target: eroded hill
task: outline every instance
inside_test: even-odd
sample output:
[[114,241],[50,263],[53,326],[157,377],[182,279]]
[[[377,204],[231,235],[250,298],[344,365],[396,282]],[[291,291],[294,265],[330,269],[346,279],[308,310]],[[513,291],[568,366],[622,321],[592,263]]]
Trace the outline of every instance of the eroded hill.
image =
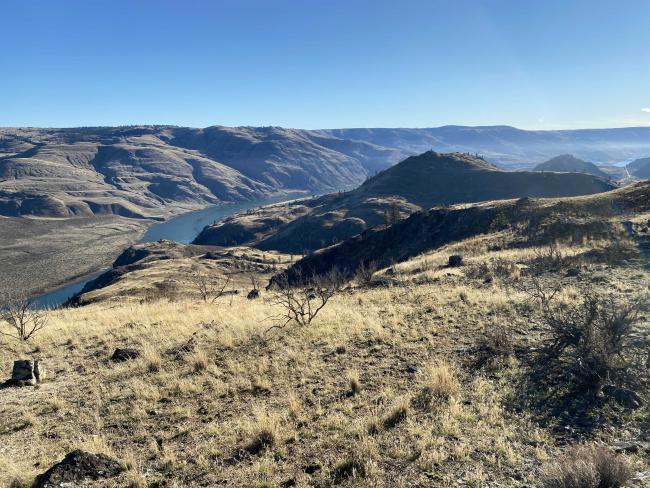
[[206,227],[194,242],[198,244],[229,245],[252,245],[261,249],[276,249],[284,252],[301,253],[332,245],[377,225],[393,222],[420,209],[440,205],[522,197],[555,197],[591,194],[610,190],[615,187],[605,180],[589,175],[577,173],[564,173],[508,172],[499,169],[480,158],[464,154],[440,154],[430,151],[418,156],[413,156],[371,178],[358,188],[352,191],[262,208],[257,211],[237,215]]

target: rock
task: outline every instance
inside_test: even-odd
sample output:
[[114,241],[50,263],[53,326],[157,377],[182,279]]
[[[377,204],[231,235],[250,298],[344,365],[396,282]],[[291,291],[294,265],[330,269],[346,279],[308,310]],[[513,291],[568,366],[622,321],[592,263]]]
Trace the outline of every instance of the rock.
[[53,466],[44,473],[38,476],[33,486],[35,488],[46,488],[80,486],[83,483],[96,480],[111,478],[116,476],[125,471],[124,465],[117,460],[103,454],[93,454],[79,450],[75,450],[65,456],[63,460]]
[[44,372],[42,366],[38,360],[15,360],[13,366],[12,375],[10,383],[16,385],[35,385],[41,382],[44,378]]
[[463,263],[463,257],[459,255],[450,255],[448,259],[448,263],[449,267],[458,267],[462,265]]
[[622,442],[615,445],[614,448],[615,452],[620,453],[626,453],[631,454],[638,453],[644,450],[645,447],[643,443],[639,442],[633,442]]
[[252,291],[251,289],[247,295],[247,299],[251,300],[259,298],[260,294],[260,293],[258,289],[253,289]]
[[632,390],[618,387],[615,385],[603,385],[602,391],[605,396],[612,398],[615,400],[621,405],[627,408],[636,409],[642,407],[645,403],[641,396]]
[[115,362],[122,362],[139,357],[141,353],[137,350],[132,348],[117,348],[114,352],[110,359]]
[[390,276],[396,275],[395,274],[396,272],[394,267],[391,267],[386,270],[385,275]]
[[566,275],[568,277],[576,277],[580,275],[580,269],[578,268],[571,268],[567,270]]
[[313,463],[304,467],[304,469],[303,469],[305,473],[311,475],[315,473],[321,469],[321,465],[317,463]]

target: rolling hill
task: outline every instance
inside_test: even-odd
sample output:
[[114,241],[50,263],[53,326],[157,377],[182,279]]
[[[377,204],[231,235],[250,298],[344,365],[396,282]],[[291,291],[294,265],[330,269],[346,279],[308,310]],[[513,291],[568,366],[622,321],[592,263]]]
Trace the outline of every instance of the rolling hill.
[[250,245],[263,249],[272,249],[293,253],[300,253],[325,247],[383,223],[388,213],[393,213],[392,221],[408,215],[422,207],[523,197],[555,197],[591,194],[611,190],[613,185],[599,178],[579,173],[563,173],[509,172],[501,170],[482,159],[465,154],[440,154],[430,151],[418,156],[411,157],[371,178],[357,189],[344,193],[326,195],[319,198],[263,207],[256,212],[237,215],[206,227],[196,239],[195,244],[230,245]]
[[534,167],[532,171],[568,172],[575,172],[589,174],[608,179],[609,175],[603,171],[596,165],[590,162],[584,161],[569,154],[564,154],[553,158]]

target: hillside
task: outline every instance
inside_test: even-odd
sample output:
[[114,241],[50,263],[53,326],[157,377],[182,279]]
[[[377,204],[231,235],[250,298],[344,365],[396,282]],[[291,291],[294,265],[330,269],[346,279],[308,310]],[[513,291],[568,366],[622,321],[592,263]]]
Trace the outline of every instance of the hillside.
[[360,184],[367,174],[390,165],[392,152],[363,142],[345,141],[333,137],[313,136],[303,131],[277,128],[237,128],[215,127],[196,129],[161,126],[117,128],[43,129],[0,129],[0,216],[33,215],[55,217],[90,216],[100,214],[114,214],[135,218],[163,218],[180,211],[221,202],[259,199],[275,193],[296,191],[319,192]]
[[589,174],[607,179],[610,176],[599,168],[599,167],[592,163],[581,160],[570,154],[565,154],[553,158],[534,167],[533,171],[567,172],[575,172]]
[[[551,201],[532,200],[479,205],[462,216],[462,207],[447,209],[455,222],[468,224],[448,240],[432,237],[433,248],[347,282],[307,326],[289,322],[281,329],[287,310],[280,291],[261,289],[259,299],[247,299],[251,275],[260,281],[290,264],[291,257],[249,249],[211,249],[165,243],[134,247],[117,263],[132,268],[113,282],[84,296],[83,306],[46,312],[47,326],[28,341],[10,340],[0,351],[0,374],[8,379],[14,358],[39,358],[48,375],[38,386],[0,388],[0,486],[27,486],[75,449],[109,457],[120,469],[89,472],[100,478],[89,487],[205,486],[270,487],[530,486],[555,487],[558,479],[594,480],[599,467],[629,488],[647,487],[649,467],[647,346],[648,342],[647,270],[643,269],[633,242],[614,222],[623,216],[646,224],[650,212],[647,185],[603,195]],[[623,325],[624,356],[607,354],[604,363],[614,383],[593,387],[592,368],[601,367],[599,349],[582,343],[558,349],[556,320],[570,320],[572,334],[595,314],[599,328],[607,319]],[[515,205],[532,207],[531,214],[546,217],[522,227],[526,234],[548,236],[546,226],[577,237],[550,246],[540,239],[523,241],[517,230],[495,225],[493,232],[483,233],[481,213],[499,207],[506,213]],[[445,219],[419,214],[372,235],[392,232],[396,256],[405,251],[407,239],[416,242],[443,228]],[[194,279],[202,273],[220,283],[230,278],[227,295],[204,301]],[[611,214],[611,225],[585,226],[579,218],[592,210],[600,219]],[[453,268],[446,266],[449,255],[463,255],[465,265]],[[539,302],[538,295],[560,289],[551,302]],[[312,297],[314,288],[295,288],[296,297]],[[130,352],[111,360],[118,348]]]
[[[645,228],[643,236],[647,233],[647,214],[650,210],[650,181],[645,181],[631,186],[596,195],[557,199],[525,199],[488,202],[481,204],[454,206],[450,208],[436,208],[416,213],[409,217],[386,228],[369,229],[361,234],[331,247],[320,250],[300,260],[287,271],[290,281],[295,281],[314,274],[324,274],[335,268],[349,276],[353,275],[359,267],[372,265],[381,268],[456,241],[499,230],[510,229],[516,237],[515,245],[547,244],[557,240],[579,242],[585,236],[607,240],[613,239],[622,219],[640,215],[640,228]],[[527,233],[532,229],[534,234]]]
[[590,175],[575,173],[562,173],[508,172],[501,170],[481,159],[464,154],[440,154],[430,151],[418,156],[413,156],[371,178],[355,190],[287,204],[263,207],[256,213],[240,214],[206,227],[194,242],[198,244],[229,245],[250,245],[263,249],[275,249],[284,252],[299,253],[325,247],[383,223],[387,212],[395,214],[393,220],[409,215],[421,207],[522,197],[542,197],[584,195],[610,190],[613,185]]
[[628,164],[627,168],[630,173],[636,177],[644,179],[650,178],[650,158],[641,158],[643,159],[638,159]]

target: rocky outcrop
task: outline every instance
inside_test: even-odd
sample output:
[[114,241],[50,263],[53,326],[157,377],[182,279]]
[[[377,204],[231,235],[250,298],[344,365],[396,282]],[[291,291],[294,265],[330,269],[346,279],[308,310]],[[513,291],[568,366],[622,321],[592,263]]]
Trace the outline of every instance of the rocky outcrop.
[[120,461],[103,454],[94,454],[79,450],[75,450],[66,455],[64,459],[53,466],[44,473],[38,476],[33,486],[35,488],[54,488],[64,487],[81,486],[90,482],[105,479],[116,477],[126,470],[125,466]]

